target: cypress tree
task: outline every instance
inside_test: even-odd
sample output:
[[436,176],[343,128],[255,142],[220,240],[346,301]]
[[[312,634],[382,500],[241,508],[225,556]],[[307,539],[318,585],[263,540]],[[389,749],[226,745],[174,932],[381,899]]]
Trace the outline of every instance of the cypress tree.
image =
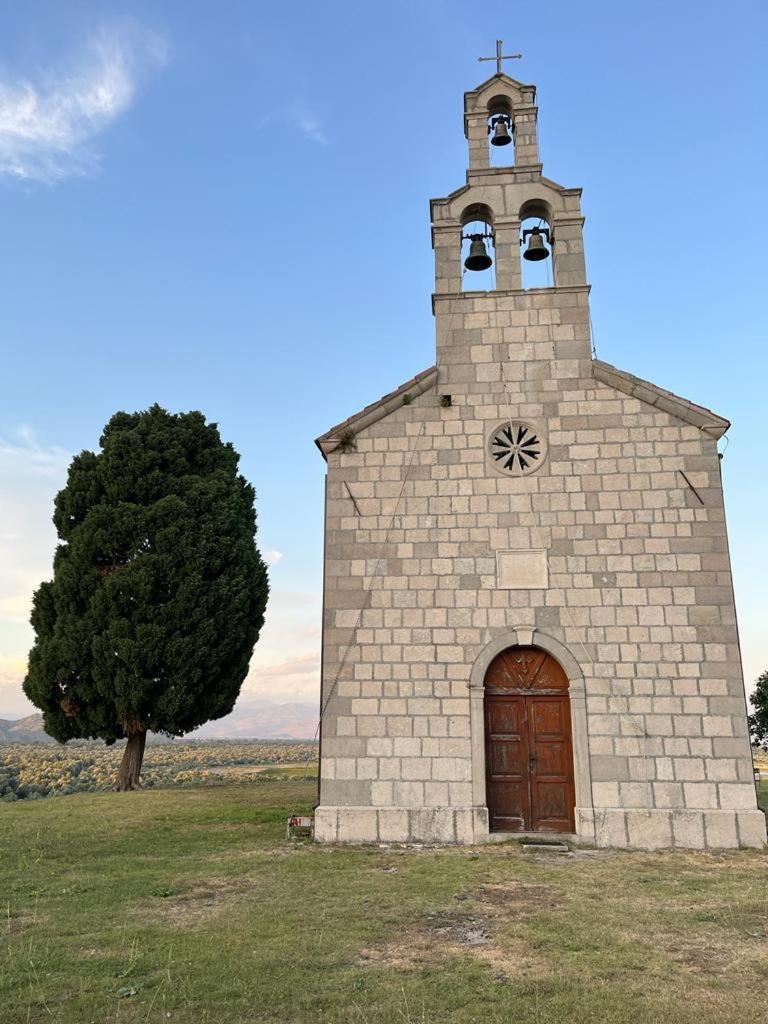
[[754,691],[750,698],[750,702],[755,714],[749,716],[748,720],[752,742],[756,746],[768,747],[768,671],[764,671],[757,679]]
[[54,521],[60,541],[55,554],[52,581],[42,583],[35,593],[31,621],[36,635],[23,691],[43,713],[46,732],[61,742],[74,738],[128,739],[116,785],[119,790],[138,789],[147,731],[178,736],[232,711],[263,623],[269,588],[266,568],[256,545],[255,491],[238,472],[239,455],[199,411],[173,415],[157,405],[145,412],[115,414],[103,430],[98,453],[84,451],[72,460],[66,485],[55,499]]

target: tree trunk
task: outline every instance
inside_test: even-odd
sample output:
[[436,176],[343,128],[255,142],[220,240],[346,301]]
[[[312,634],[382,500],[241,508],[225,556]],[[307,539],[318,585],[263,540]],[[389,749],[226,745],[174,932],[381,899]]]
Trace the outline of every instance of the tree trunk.
[[118,773],[117,790],[122,791],[136,790],[141,788],[140,776],[146,741],[146,730],[138,730],[129,735],[124,753]]

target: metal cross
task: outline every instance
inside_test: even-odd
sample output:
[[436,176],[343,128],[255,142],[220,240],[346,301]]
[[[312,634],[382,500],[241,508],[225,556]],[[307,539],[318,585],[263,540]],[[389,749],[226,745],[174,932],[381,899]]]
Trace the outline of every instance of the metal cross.
[[502,62],[507,59],[521,59],[523,54],[504,55],[502,54],[503,44],[503,40],[496,40],[496,57],[482,57],[478,58],[479,62],[496,60],[497,66],[497,73],[502,75],[503,71]]

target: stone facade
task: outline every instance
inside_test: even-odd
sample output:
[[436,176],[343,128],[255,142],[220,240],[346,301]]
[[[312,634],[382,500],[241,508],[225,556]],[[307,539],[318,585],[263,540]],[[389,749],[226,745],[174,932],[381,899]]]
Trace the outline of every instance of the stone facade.
[[[506,647],[531,644],[554,655],[569,675],[578,836],[597,845],[647,848],[762,846],[766,819],[756,806],[717,447],[728,421],[592,357],[578,190],[563,188],[540,174],[533,89],[498,74],[464,98],[470,163],[467,186],[432,205],[436,268],[437,365],[317,439],[328,462],[323,647],[321,786],[315,837],[324,842],[432,841],[467,843],[489,841],[482,683],[489,660]],[[461,291],[460,238],[463,223],[480,205],[491,214],[496,244],[497,290],[490,292]],[[504,475],[488,454],[489,431],[509,420],[532,423],[545,441],[542,464],[527,475]],[[554,232],[554,287],[526,290],[520,288],[519,237],[521,219],[533,209]],[[502,100],[512,112],[518,140],[517,162],[507,169],[487,166],[487,116]]]

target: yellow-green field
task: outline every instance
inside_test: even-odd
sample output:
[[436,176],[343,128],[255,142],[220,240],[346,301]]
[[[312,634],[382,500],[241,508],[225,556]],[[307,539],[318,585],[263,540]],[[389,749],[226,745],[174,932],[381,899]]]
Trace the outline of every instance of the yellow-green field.
[[[147,745],[141,782],[147,788],[223,783],[241,781],[266,781],[274,777],[317,776],[317,745],[309,742],[279,741],[177,741]],[[121,743],[109,747],[94,743],[80,743],[67,745],[31,743],[27,744],[0,744],[0,802],[114,789],[117,770],[123,749]]]
[[285,840],[286,814],[311,810],[314,784],[276,780],[266,785],[233,785],[119,794],[78,794],[64,799],[16,802],[0,806],[0,838],[4,872],[0,1003],[2,1024],[268,1024],[566,1024],[758,1024],[765,1021],[768,984],[768,867],[765,854],[753,851],[716,854],[585,851],[569,856],[525,853],[516,843],[473,849],[330,848]]

